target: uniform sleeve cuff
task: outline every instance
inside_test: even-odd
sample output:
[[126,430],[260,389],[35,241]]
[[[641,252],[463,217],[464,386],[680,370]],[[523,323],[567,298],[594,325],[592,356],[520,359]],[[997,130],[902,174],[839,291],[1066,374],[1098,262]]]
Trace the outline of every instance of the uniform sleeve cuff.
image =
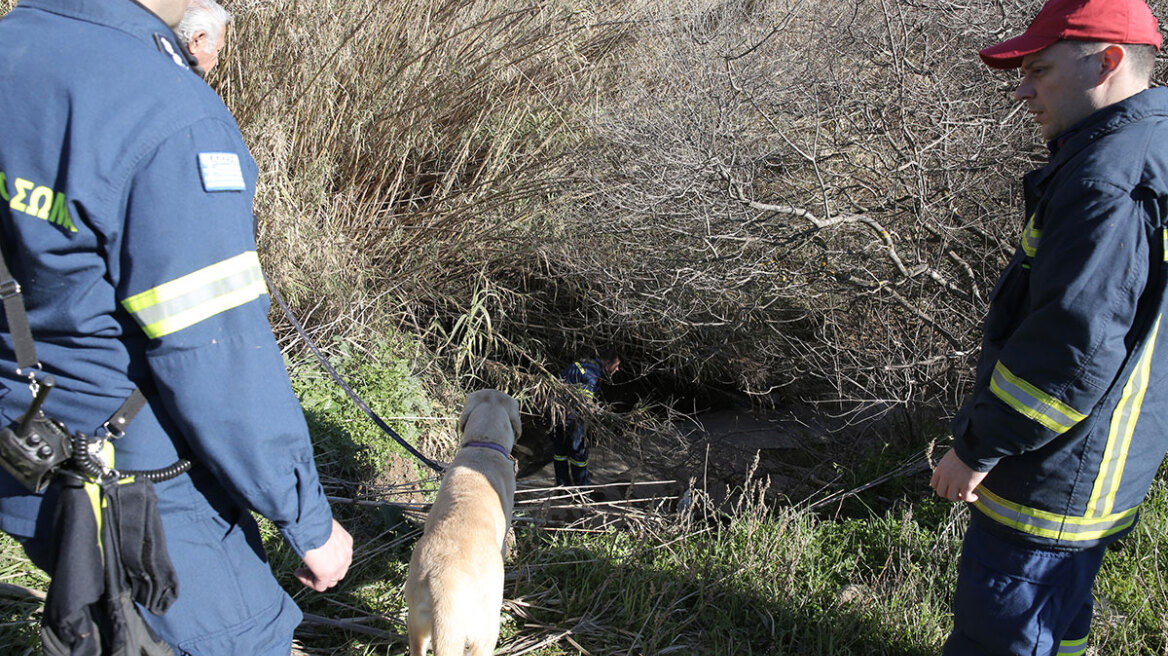
[[310,501],[302,497],[302,511],[298,521],[280,527],[281,533],[287,543],[291,547],[298,557],[303,558],[306,552],[324,545],[330,537],[332,532],[332,515],[331,510],[323,493],[317,484],[318,494]]
[[998,462],[1001,457],[978,457],[969,447],[966,440],[959,438],[954,438],[953,449],[960,460],[976,472],[989,472]]

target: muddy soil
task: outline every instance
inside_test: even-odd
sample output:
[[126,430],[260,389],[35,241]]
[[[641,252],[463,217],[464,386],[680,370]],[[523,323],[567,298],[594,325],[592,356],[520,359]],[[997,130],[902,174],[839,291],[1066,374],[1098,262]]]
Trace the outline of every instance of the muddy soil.
[[[590,471],[594,484],[626,483],[604,489],[603,494],[610,499],[670,495],[678,498],[691,486],[706,491],[717,504],[733,497],[749,480],[770,481],[767,495],[770,502],[790,504],[821,495],[840,481],[837,463],[852,461],[878,441],[888,422],[853,422],[832,418],[805,408],[763,409],[741,406],[703,412],[692,420],[676,424],[674,434],[643,435],[639,444],[602,443],[591,447],[589,457]],[[544,488],[555,484],[550,444],[544,432],[526,429],[519,450],[519,485]]]

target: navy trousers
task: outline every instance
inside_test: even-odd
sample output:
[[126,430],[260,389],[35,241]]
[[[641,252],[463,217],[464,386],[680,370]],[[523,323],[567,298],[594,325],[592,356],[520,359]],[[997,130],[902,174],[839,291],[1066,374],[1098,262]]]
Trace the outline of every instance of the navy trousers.
[[1078,656],[1086,653],[1093,610],[1092,586],[1101,565],[1106,545],[1075,551],[1057,551],[1026,546],[989,533],[982,524],[986,519],[974,516],[964,540],[954,601],[954,629],[944,647],[943,656]]
[[552,432],[553,452],[553,461],[557,485],[568,486],[591,485],[588,467],[588,448],[584,426],[573,417],[569,415],[566,425],[555,427]]

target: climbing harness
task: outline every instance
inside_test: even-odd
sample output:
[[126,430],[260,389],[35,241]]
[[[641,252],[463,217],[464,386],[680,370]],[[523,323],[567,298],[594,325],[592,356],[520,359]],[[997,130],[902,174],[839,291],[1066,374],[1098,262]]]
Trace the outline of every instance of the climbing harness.
[[272,296],[280,306],[285,316],[331,377],[366,415],[384,432],[420,461],[436,472],[441,473],[445,471],[445,466],[427,457],[407,442],[370,408],[331,365],[309,336],[303,327],[293,314],[276,288],[265,274],[265,279]]

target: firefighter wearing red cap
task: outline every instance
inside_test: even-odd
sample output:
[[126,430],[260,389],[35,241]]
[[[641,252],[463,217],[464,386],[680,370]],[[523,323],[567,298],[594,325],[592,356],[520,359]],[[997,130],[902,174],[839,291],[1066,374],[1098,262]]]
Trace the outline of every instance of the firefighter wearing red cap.
[[945,655],[1037,654],[1066,656],[1086,653],[1093,606],[1092,587],[1107,545],[1129,533],[1168,446],[1168,329],[1163,320],[1168,294],[1168,88],[1148,88],[1161,38],[1156,19],[1142,0],[1049,0],[1022,35],[979,52],[987,66],[1022,71],[1015,97],[1030,111],[1050,149],[1049,164],[1024,176],[1025,222],[1018,248],[991,295],[974,389],[951,425],[954,445],[935,468],[931,486],[944,498],[973,505],[954,598],[954,629],[945,646]]

